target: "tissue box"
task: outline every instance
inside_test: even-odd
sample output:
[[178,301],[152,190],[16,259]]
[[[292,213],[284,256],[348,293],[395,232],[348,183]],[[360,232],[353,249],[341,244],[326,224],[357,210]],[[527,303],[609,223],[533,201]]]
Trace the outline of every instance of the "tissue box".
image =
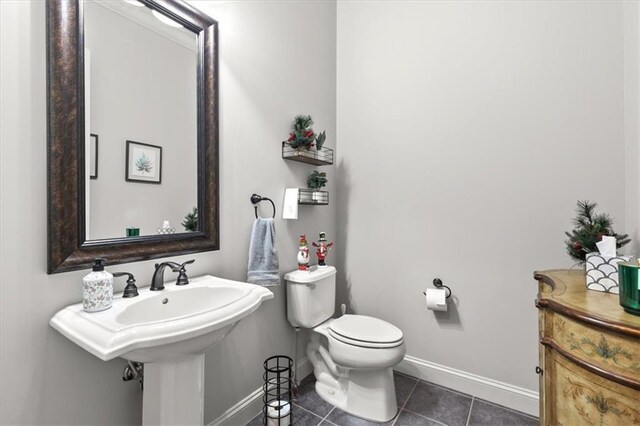
[[623,262],[629,262],[632,256],[617,256],[613,257],[603,256],[599,253],[593,252],[586,255],[585,267],[586,271],[586,285],[587,289],[604,292],[619,294],[619,286],[618,263]]

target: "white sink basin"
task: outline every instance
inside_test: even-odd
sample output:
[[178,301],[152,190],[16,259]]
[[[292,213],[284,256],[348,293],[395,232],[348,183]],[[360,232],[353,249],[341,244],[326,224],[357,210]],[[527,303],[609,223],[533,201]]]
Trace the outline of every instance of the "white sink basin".
[[273,293],[264,287],[210,276],[191,278],[189,284],[183,287],[167,282],[164,290],[151,292],[148,288],[142,288],[138,297],[124,299],[119,295],[114,297],[113,307],[102,312],[88,313],[83,310],[81,303],[69,306],[56,313],[50,320],[50,325],[72,341],[104,361],[119,357],[140,362],[153,362],[182,355],[202,353],[223,338],[238,321],[254,312],[264,300],[273,299]]
[[184,291],[175,291],[165,294],[156,294],[143,300],[136,301],[120,312],[115,319],[118,323],[126,325],[146,324],[158,321],[172,320],[221,308],[236,301],[249,293],[249,289],[241,287],[218,287],[198,287],[184,288]]

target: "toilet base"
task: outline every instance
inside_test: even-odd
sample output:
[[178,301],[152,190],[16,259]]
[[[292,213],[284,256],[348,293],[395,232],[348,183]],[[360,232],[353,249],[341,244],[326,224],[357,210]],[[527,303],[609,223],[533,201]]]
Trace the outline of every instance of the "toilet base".
[[341,378],[337,381],[332,379],[324,380],[321,375],[316,382],[315,389],[322,399],[350,414],[365,419],[378,422],[385,422],[394,418],[398,409],[392,367],[378,370],[348,370],[348,377]]
[[[307,349],[307,355],[312,365],[316,379],[316,391],[322,399],[348,413],[367,420],[378,422],[385,422],[393,419],[397,413],[398,409],[392,368],[400,361],[406,352],[404,343],[397,347],[381,349],[350,347],[346,347],[340,342],[334,341],[329,334],[328,329],[333,319],[329,320],[314,328]],[[329,346],[337,356],[335,360],[330,353]]]

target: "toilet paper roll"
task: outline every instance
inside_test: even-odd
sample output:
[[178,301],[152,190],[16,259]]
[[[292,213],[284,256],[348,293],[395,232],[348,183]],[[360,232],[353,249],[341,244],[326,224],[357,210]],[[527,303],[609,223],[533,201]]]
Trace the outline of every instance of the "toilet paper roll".
[[447,311],[446,295],[447,293],[445,289],[427,289],[425,298],[428,309],[436,311]]

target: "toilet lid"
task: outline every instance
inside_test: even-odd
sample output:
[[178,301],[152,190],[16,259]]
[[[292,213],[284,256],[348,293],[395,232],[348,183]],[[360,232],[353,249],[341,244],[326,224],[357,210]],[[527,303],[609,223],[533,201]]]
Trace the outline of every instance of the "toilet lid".
[[384,344],[383,346],[389,346],[385,344],[401,344],[403,337],[402,331],[393,325],[380,319],[372,317],[360,315],[343,315],[343,316],[331,322],[329,326],[330,332],[334,337],[346,343],[361,344],[365,343],[378,344]]

